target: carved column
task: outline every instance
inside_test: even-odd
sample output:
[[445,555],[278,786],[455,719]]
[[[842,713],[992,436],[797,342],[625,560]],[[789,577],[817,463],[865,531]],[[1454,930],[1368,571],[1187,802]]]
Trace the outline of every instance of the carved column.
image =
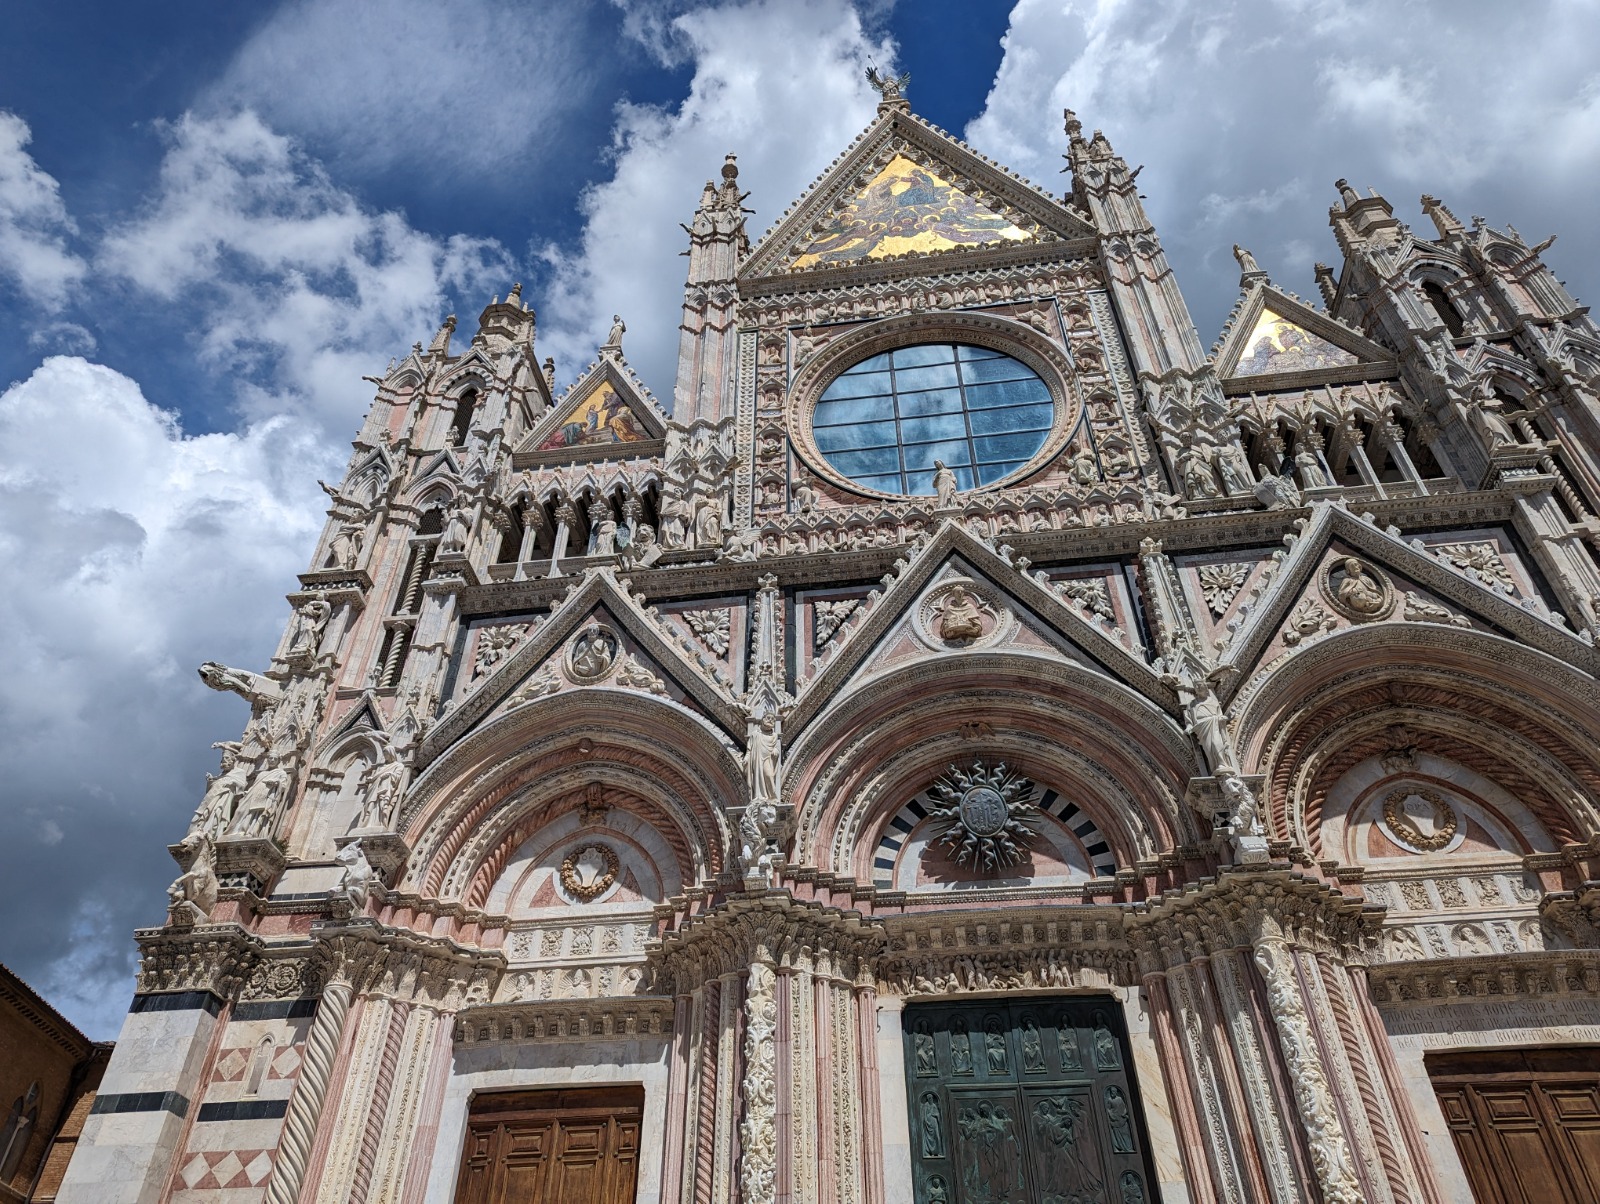
[[1322,1064],[1321,1056],[1303,998],[1294,951],[1287,944],[1275,920],[1261,915],[1262,932],[1252,953],[1266,986],[1271,1014],[1288,1071],[1296,1107],[1307,1140],[1312,1168],[1326,1204],[1360,1204],[1364,1198],[1356,1177],[1349,1146]]
[[739,1177],[742,1204],[776,1204],[776,1064],[777,982],[775,970],[770,961],[758,960],[750,966],[746,979],[744,1014],[744,1069],[742,1087],[743,1118],[740,1125],[741,1160]]
[[273,1171],[265,1196],[265,1204],[294,1204],[306,1171],[333,1066],[337,1054],[355,987],[341,962],[324,988],[308,1035],[297,1081],[289,1105]]

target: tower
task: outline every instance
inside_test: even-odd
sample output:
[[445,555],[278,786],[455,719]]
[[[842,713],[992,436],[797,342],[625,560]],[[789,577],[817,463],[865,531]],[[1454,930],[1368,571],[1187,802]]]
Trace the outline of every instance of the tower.
[[[1321,308],[1277,286],[1245,248],[1234,313],[1206,351],[1123,158],[1066,114],[1070,191],[1051,195],[914,115],[900,80],[875,75],[877,117],[753,246],[732,155],[694,211],[672,412],[628,368],[624,319],[559,395],[518,289],[485,309],[468,348],[454,352],[455,319],[383,376],[276,654],[263,673],[206,665],[201,675],[252,706],[181,843],[168,923],[142,932],[139,989],[62,1200],[495,1201],[505,1199],[954,1204],[979,1199],[1445,1201],[1530,1166],[1578,1199],[1587,1170],[1570,1139],[1600,1082],[1563,1048],[1594,1041],[1600,989],[1600,743],[1594,511],[1597,341],[1593,325],[1518,236],[1460,224],[1430,198],[1438,241],[1416,240],[1381,199],[1343,190],[1331,218],[1343,268],[1320,270]],[[1537,1123],[1513,1160],[1485,1105],[1490,1087],[1524,1102]]]

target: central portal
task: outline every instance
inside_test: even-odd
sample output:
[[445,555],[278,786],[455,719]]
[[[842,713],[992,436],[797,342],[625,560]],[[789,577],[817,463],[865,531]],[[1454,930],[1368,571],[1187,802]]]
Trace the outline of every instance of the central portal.
[[916,1202],[922,1204],[1152,1204],[1156,1201],[1137,1086],[1133,1076],[1120,1002],[1108,995],[978,1001],[962,1004],[914,1004],[905,1008],[903,1034]]

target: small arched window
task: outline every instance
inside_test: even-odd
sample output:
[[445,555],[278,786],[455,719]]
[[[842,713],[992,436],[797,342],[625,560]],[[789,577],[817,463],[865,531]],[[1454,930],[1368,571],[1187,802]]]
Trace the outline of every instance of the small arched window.
[[37,1122],[40,1085],[36,1080],[24,1095],[16,1099],[0,1132],[0,1183],[8,1183],[16,1174]]
[[443,529],[444,513],[442,506],[433,506],[422,514],[417,530],[419,536],[441,535]]
[[469,389],[462,394],[457,404],[451,428],[451,446],[463,446],[466,442],[469,434],[477,400],[477,391]]
[[1464,320],[1459,310],[1449,297],[1444,287],[1436,281],[1428,280],[1423,282],[1422,289],[1430,304],[1452,337],[1461,337],[1464,331]]

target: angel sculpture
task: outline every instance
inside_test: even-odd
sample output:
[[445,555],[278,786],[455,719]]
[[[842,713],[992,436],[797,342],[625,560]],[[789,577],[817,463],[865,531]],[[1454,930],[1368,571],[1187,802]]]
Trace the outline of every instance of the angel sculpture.
[[909,72],[902,73],[897,77],[891,77],[878,71],[875,66],[869,66],[864,74],[869,83],[881,96],[885,102],[901,99],[904,90],[909,83],[911,76]]

